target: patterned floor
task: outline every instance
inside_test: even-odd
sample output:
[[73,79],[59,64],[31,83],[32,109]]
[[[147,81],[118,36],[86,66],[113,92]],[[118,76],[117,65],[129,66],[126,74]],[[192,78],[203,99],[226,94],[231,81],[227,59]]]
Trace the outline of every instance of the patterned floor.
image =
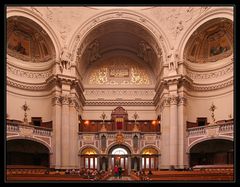
[[107,180],[114,181],[125,181],[134,180],[132,179],[128,176],[123,176],[119,179],[120,178],[116,178],[113,176],[111,177]]

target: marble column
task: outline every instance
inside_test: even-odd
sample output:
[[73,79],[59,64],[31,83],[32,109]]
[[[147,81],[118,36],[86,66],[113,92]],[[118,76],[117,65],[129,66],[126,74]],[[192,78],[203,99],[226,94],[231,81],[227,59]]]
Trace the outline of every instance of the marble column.
[[161,110],[161,146],[160,144],[162,155],[161,159],[160,164],[161,169],[169,169],[170,165],[170,159],[169,161],[170,155],[170,138],[169,140],[170,134],[170,121],[169,114],[170,116],[169,109],[169,98],[165,96],[162,100],[162,101],[160,105],[162,109]]
[[97,169],[99,172],[100,168],[100,160],[101,158],[98,154],[97,159]]
[[76,98],[72,97],[71,97],[70,101],[69,110],[69,153],[70,167],[73,168],[77,168],[77,164],[78,146],[78,113],[76,107]]
[[170,166],[174,166],[172,167],[176,168],[178,167],[178,126],[177,105],[178,97],[175,95],[171,95],[170,98],[170,124],[170,145],[169,143],[170,151]]
[[61,98],[57,92],[56,93],[52,100],[52,112],[53,130],[52,145],[53,149],[52,162],[50,166],[51,168],[60,169],[61,167],[61,121]]
[[182,96],[180,98],[179,96],[178,111],[178,143],[179,141],[178,150],[178,161],[179,167],[180,169],[184,169],[184,168],[187,164],[186,146],[186,133],[185,114],[185,108],[186,98]]
[[62,98],[62,134],[61,138],[62,146],[62,169],[66,169],[70,167],[69,163],[70,161],[69,153],[70,151],[70,144],[69,139],[70,141],[69,132],[69,101],[69,97],[68,95],[64,95]]
[[161,166],[160,162],[161,164],[161,155],[158,155],[157,162],[159,163],[157,165],[159,171],[161,167]]
[[112,157],[110,156],[108,156],[108,169],[109,173],[113,168],[112,167]]
[[131,156],[128,156],[128,176],[130,174],[131,170]]
[[141,172],[142,168],[142,157],[140,157],[140,164],[139,162],[140,166],[139,168]]

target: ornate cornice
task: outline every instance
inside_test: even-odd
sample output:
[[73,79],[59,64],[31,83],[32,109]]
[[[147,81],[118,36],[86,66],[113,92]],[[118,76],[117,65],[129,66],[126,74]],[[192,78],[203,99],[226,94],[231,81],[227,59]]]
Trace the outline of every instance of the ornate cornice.
[[95,106],[93,105],[100,106],[130,106],[128,105],[133,106],[137,106],[141,105],[146,106],[152,106],[154,105],[153,101],[86,101],[85,104],[85,106]]

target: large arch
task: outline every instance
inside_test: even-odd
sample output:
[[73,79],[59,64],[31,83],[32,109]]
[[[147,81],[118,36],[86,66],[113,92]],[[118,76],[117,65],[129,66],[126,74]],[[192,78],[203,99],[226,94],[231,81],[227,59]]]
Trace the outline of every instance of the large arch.
[[188,147],[187,146],[186,152],[189,153],[190,149],[197,144],[205,141],[218,139],[225,140],[233,141],[233,138],[231,137],[219,136],[214,138],[212,137],[208,137],[202,138],[192,142]]
[[50,165],[50,151],[47,146],[39,142],[27,139],[12,139],[7,141],[6,149],[7,151],[7,165],[21,165],[23,166],[28,165],[32,165],[49,167]]
[[208,140],[202,141],[191,147],[189,151],[189,164],[191,168],[195,165],[208,165],[227,164],[233,164],[233,150],[234,148],[233,141],[224,139],[212,139]]
[[56,59],[56,61],[59,61],[61,50],[61,45],[59,41],[60,41],[58,37],[54,31],[48,23],[38,15],[32,11],[31,12],[28,8],[20,7],[9,7],[11,6],[7,7],[7,19],[14,16],[21,16],[29,19],[33,21],[39,25],[48,35],[52,41],[55,49]]
[[148,31],[155,40],[157,45],[156,48],[160,50],[161,48],[163,55],[164,59],[167,58],[168,52],[169,51],[171,47],[170,45],[170,41],[168,40],[166,35],[161,28],[158,27],[153,21],[138,13],[134,11],[122,9],[116,9],[112,10],[107,10],[89,19],[80,26],[77,29],[73,35],[69,42],[68,48],[72,55],[71,58],[72,61],[75,62],[77,57],[77,50],[80,46],[86,37],[90,32],[96,28],[101,24],[108,21],[115,20],[126,20],[134,22],[140,25]]
[[52,145],[50,145],[46,142],[42,140],[35,138],[31,137],[19,136],[13,136],[11,137],[7,137],[7,141],[12,140],[14,140],[21,139],[34,141],[39,143],[42,144],[48,148],[50,154],[54,153],[53,152],[51,146]]
[[204,14],[199,17],[184,33],[178,45],[177,50],[179,53],[179,60],[182,61],[183,61],[184,50],[188,41],[194,32],[202,25],[210,20],[217,18],[221,18],[219,17],[230,19],[232,22],[233,20],[233,11],[231,7],[218,7],[220,8],[210,10]]

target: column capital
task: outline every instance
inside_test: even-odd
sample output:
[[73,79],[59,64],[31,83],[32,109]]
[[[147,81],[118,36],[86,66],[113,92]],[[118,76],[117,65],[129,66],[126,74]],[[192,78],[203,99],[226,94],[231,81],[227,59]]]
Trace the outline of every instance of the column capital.
[[69,99],[70,99],[68,95],[65,95],[61,97],[62,101],[62,105],[69,105],[70,101],[69,103]]
[[170,105],[177,105],[179,100],[179,97],[174,95],[172,95],[169,97]]
[[186,105],[187,99],[187,98],[183,96],[179,96],[179,99],[178,104],[181,105]]
[[52,99],[52,105],[61,105],[61,96],[54,96]]

